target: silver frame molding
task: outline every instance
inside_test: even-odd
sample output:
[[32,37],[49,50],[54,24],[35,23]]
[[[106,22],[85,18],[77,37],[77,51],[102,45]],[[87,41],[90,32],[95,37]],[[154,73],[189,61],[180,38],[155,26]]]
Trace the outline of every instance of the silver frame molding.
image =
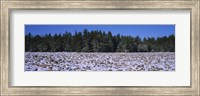
[[[1,78],[0,87],[1,91],[0,92],[2,96],[15,95],[71,95],[129,95],[170,95],[168,96],[175,95],[183,95],[200,96],[200,46],[199,17],[200,19],[199,13],[200,5],[199,7],[200,0],[0,0],[1,3],[0,8],[1,8],[0,13],[0,31],[0,62],[1,60],[0,67],[0,74]],[[123,10],[171,10],[186,10],[184,9],[190,10],[191,19],[191,28],[190,26],[191,34],[190,42],[191,41],[190,49],[191,55],[190,59],[191,63],[191,86],[188,87],[184,86],[177,87],[169,86],[158,86],[160,87],[146,86],[143,87],[135,86],[130,87],[126,86],[121,87],[107,86],[105,87],[101,86],[97,87],[91,86],[90,87],[82,86],[75,87],[69,86],[64,87],[58,86],[52,87],[54,86],[44,87],[46,86],[31,87],[33,86],[22,87],[10,86],[9,83],[11,81],[9,77],[10,75],[10,45],[10,34],[9,30],[10,26],[10,15],[12,10],[66,10],[70,9],[77,10],[88,10],[86,9],[98,10],[102,9],[109,10],[114,10],[118,9]]]

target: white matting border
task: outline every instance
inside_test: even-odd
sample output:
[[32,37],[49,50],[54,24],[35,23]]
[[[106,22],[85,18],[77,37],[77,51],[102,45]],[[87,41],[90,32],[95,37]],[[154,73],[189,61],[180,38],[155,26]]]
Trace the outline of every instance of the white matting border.
[[[76,10],[27,10],[13,10],[11,13],[10,23],[11,23],[10,39],[11,65],[11,86],[190,86],[190,10]],[[24,36],[25,36],[24,27],[25,24],[175,24],[176,28],[175,37],[176,35],[176,71],[168,72],[105,72],[24,72]]]

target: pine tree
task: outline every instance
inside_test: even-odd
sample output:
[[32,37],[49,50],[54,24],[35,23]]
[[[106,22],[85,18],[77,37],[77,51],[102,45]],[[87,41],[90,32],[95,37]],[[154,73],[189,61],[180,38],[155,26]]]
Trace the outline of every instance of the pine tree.
[[81,32],[77,32],[77,30],[73,36],[70,32],[67,32],[67,31],[63,34],[58,34],[50,35],[52,34],[47,34],[44,36],[36,35],[34,36],[30,33],[26,34],[25,37],[25,51],[28,52],[79,52],[175,52],[175,38],[174,34],[167,36],[159,37],[155,39],[154,37],[148,38],[150,37],[141,39],[141,37],[137,36],[136,37],[132,36],[122,36],[119,34],[115,35],[114,36],[110,30],[107,34],[105,31],[97,30],[87,31],[89,30],[85,29]]

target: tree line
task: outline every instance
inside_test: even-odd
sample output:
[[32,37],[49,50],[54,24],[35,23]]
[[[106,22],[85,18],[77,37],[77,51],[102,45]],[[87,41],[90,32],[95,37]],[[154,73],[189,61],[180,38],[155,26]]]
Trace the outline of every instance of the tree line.
[[175,36],[173,35],[154,38],[155,37],[142,38],[138,36],[132,37],[134,36],[124,36],[119,34],[115,35],[113,35],[111,31],[107,32],[99,30],[95,30],[89,31],[85,29],[81,32],[75,32],[75,34],[71,34],[70,32],[66,32],[63,34],[57,34],[51,35],[53,34],[47,34],[43,36],[37,35],[34,36],[30,33],[26,34],[25,37],[25,51],[28,52],[174,52],[175,50]]

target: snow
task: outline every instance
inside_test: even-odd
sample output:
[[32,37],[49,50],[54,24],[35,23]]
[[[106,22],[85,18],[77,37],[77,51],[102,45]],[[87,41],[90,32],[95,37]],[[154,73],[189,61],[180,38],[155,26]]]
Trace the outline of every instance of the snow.
[[175,71],[175,53],[173,52],[147,52],[141,53],[137,52],[133,53],[85,53],[79,52],[81,53],[71,52],[25,52],[25,71]]

